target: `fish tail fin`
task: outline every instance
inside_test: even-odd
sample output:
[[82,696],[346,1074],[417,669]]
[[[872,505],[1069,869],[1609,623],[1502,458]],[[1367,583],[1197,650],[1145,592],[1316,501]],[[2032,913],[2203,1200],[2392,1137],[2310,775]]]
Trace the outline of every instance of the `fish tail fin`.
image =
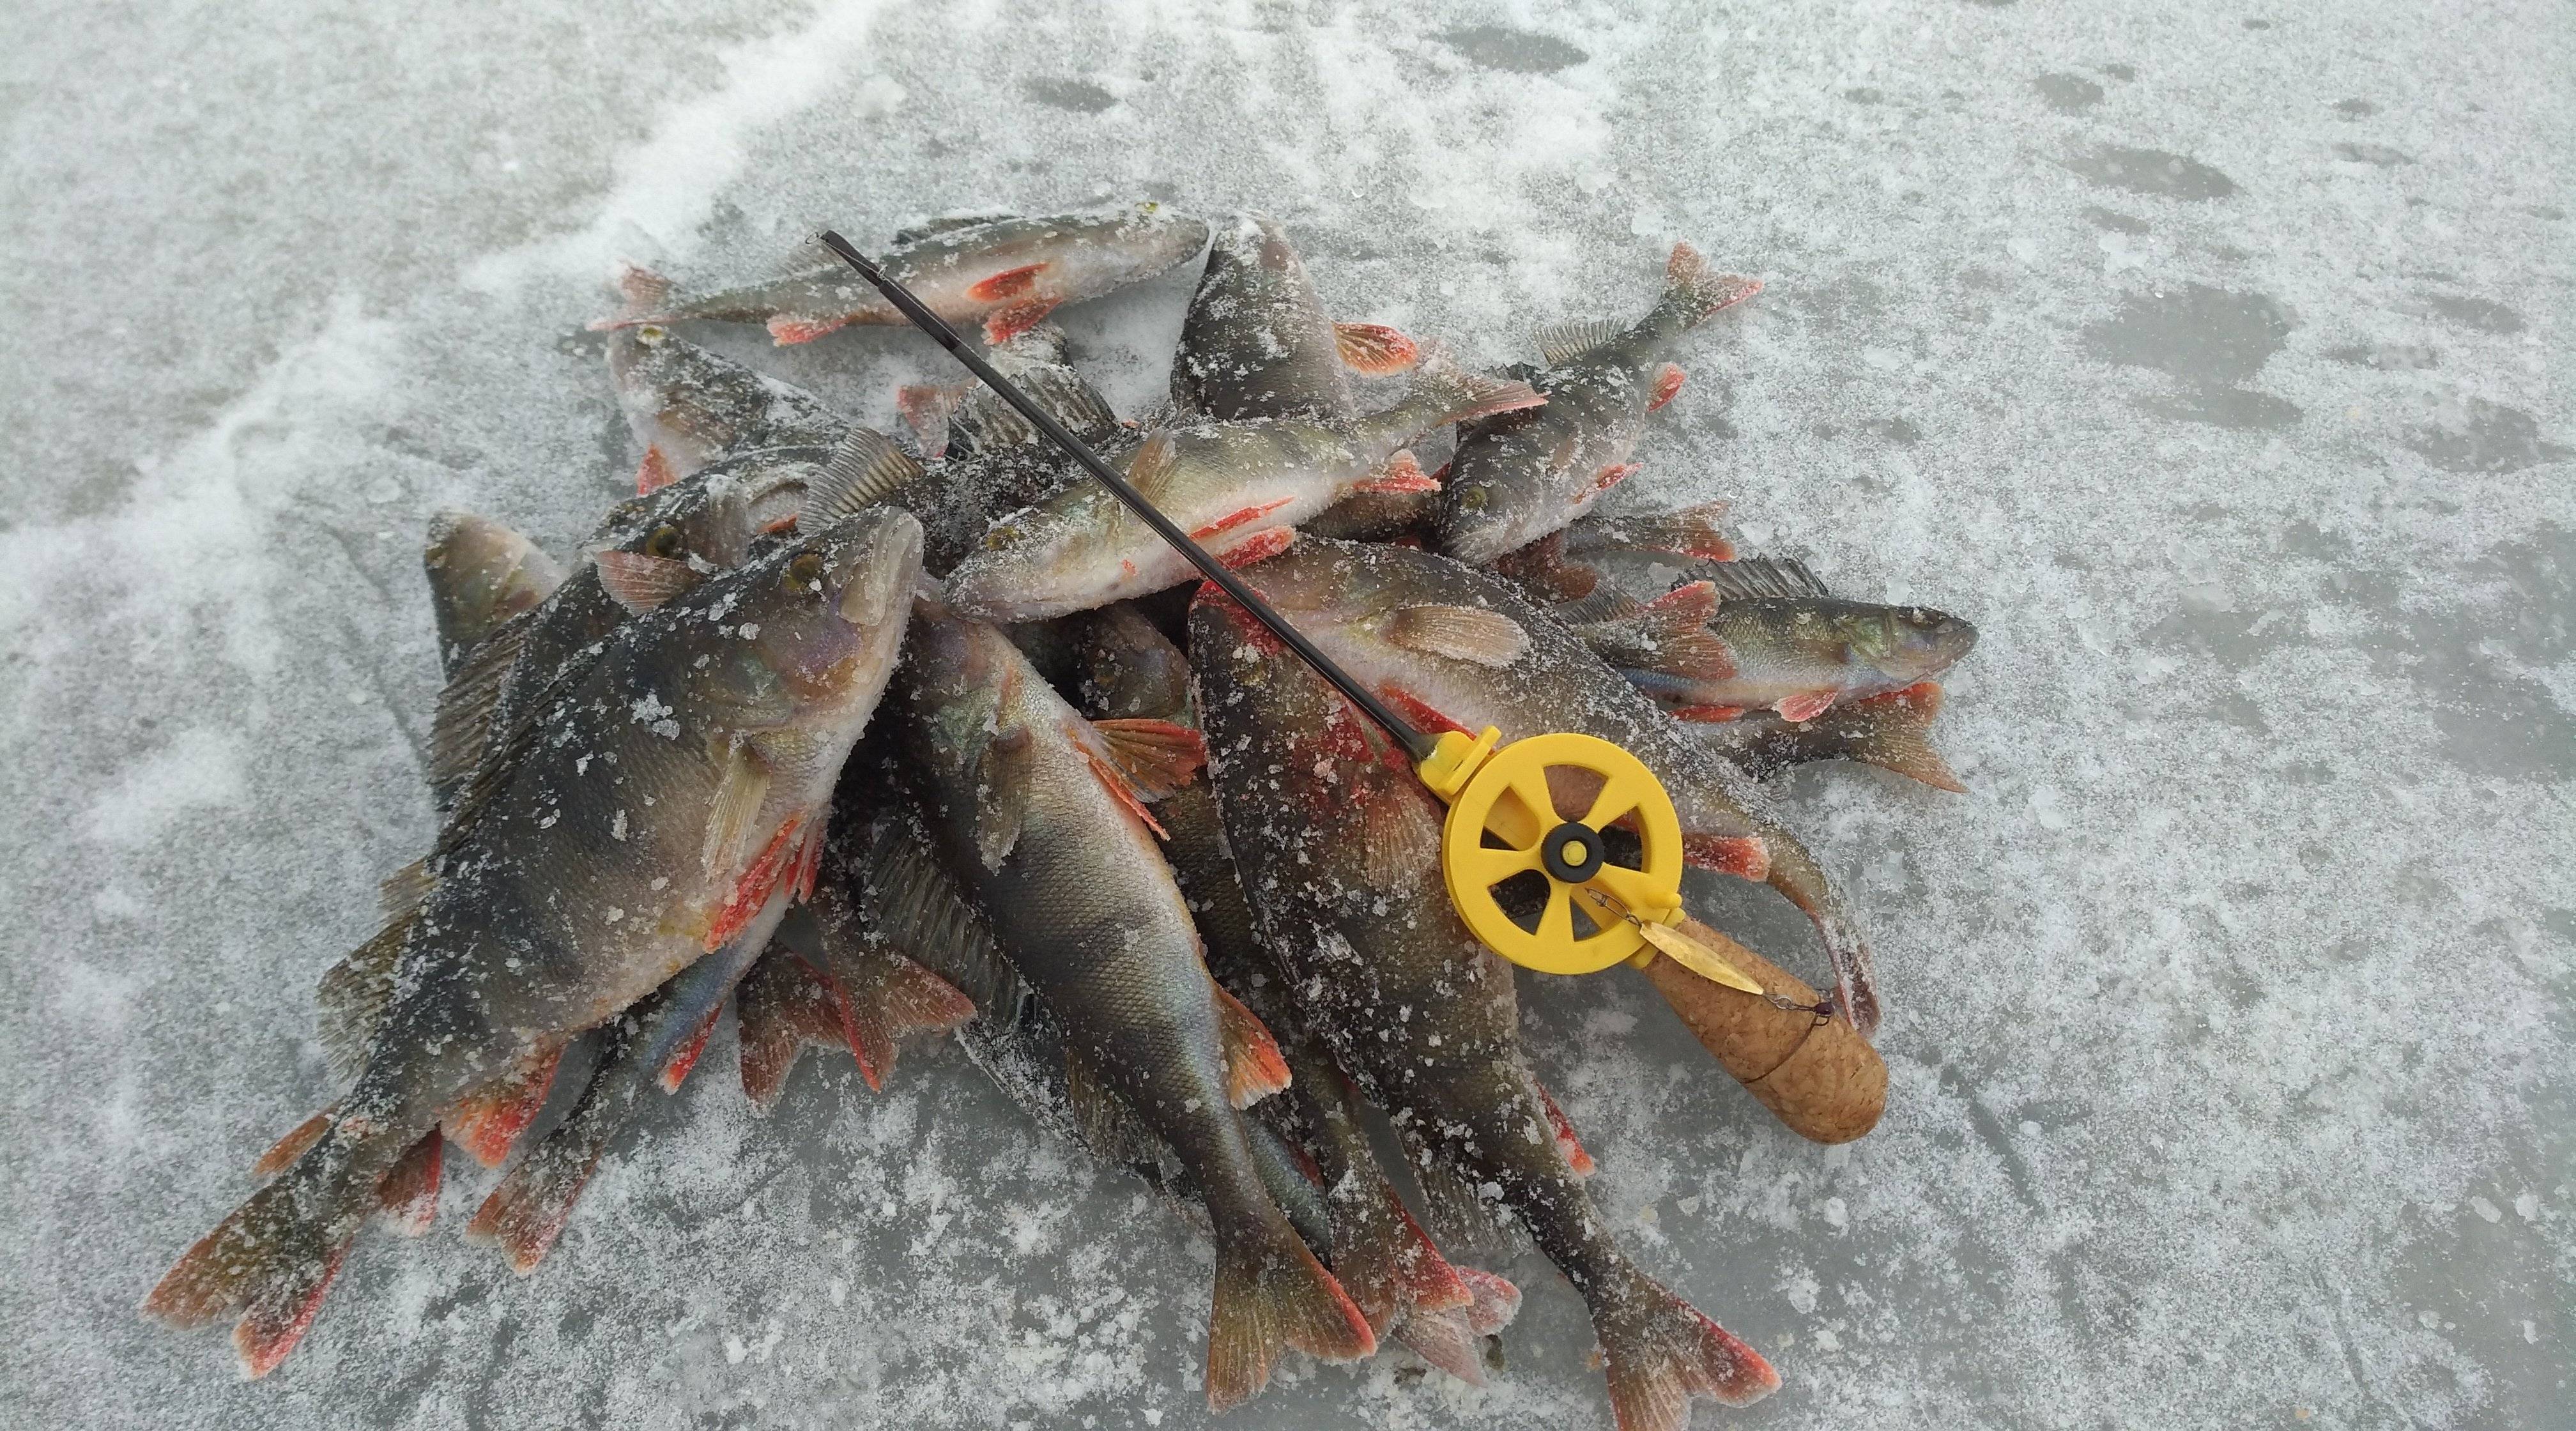
[[1841,721],[1851,727],[1851,757],[1946,791],[1963,794],[1966,788],[1944,759],[1929,744],[1928,731],[1943,702],[1942,687],[1928,681],[1894,692],[1855,703],[1840,714]]
[[1659,306],[1686,329],[1759,293],[1763,286],[1759,280],[1714,270],[1698,250],[1686,242],[1676,242],[1668,261],[1665,293]]
[[839,1044],[846,1037],[838,992],[831,981],[799,955],[773,944],[735,991],[739,1045],[740,1081],[755,1113],[766,1115],[774,1108],[788,1076],[806,1046]]
[[1425,349],[1405,398],[1395,410],[1414,433],[1454,422],[1465,422],[1502,413],[1545,405],[1545,400],[1529,383],[1470,371],[1458,365],[1445,350],[1433,344]]
[[1874,1034],[1881,1018],[1867,943],[1853,923],[1846,906],[1805,847],[1785,830],[1768,824],[1761,834],[1770,857],[1764,881],[1807,913],[1823,943],[1836,978],[1835,1005],[1865,1038]]
[[470,1240],[498,1242],[514,1272],[524,1275],[539,1265],[567,1223],[580,1194],[595,1171],[606,1144],[605,1136],[586,1136],[569,1123],[533,1146],[484,1200],[465,1230]]
[[621,260],[613,285],[622,300],[620,312],[612,317],[595,321],[588,325],[592,331],[616,330],[663,320],[673,286],[669,279],[647,266],[631,260]]
[[445,1133],[489,1169],[504,1161],[520,1134],[534,1121],[546,1104],[562,1054],[561,1045],[524,1059],[516,1068],[470,1092],[447,1111],[443,1120]]
[[1603,1290],[1593,1308],[1594,1328],[1602,1349],[1605,1375],[1618,1431],[1687,1431],[1692,1396],[1704,1395],[1730,1406],[1745,1406],[1778,1389],[1780,1377],[1760,1355],[1679,1297],[1643,1275],[1633,1272]]
[[443,1167],[443,1141],[440,1131],[434,1128],[421,1136],[377,1183],[377,1206],[400,1236],[413,1237],[424,1235],[435,1222]]
[[843,1034],[871,1089],[876,1089],[893,1068],[902,1036],[916,1032],[939,1032],[959,1028],[976,1017],[976,1005],[954,985],[911,959],[887,949],[871,948],[859,957],[835,959],[836,982],[844,1001]]
[[1366,1319],[1284,1217],[1237,1218],[1220,1228],[1205,1379],[1209,1409],[1220,1412],[1251,1398],[1265,1386],[1282,1350],[1292,1348],[1329,1360],[1357,1360],[1373,1354],[1377,1343]]
[[1381,1175],[1356,1165],[1328,1193],[1333,1267],[1337,1277],[1378,1333],[1411,1312],[1465,1308],[1473,1302],[1472,1292]]
[[276,1178],[252,1196],[184,1254],[141,1304],[144,1314],[176,1327],[192,1327],[237,1310],[234,1342],[250,1378],[264,1377],[290,1352],[309,1326],[355,1235],[376,1203],[376,1176],[384,1166],[364,1167],[358,1157],[376,1137],[342,1120],[314,1140]]

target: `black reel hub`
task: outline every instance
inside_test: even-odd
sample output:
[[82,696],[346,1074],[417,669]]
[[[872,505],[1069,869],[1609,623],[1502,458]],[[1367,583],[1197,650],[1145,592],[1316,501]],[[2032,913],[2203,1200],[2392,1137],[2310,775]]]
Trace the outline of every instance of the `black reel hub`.
[[1550,876],[1562,883],[1581,884],[1591,879],[1604,863],[1605,851],[1601,835],[1584,823],[1570,821],[1558,825],[1543,838],[1540,849],[1542,865]]

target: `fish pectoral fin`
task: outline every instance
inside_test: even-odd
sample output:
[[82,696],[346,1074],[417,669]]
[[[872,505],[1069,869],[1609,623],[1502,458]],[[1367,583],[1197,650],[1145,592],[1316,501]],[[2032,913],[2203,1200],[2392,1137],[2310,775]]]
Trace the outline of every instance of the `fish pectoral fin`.
[[1395,327],[1377,324],[1338,322],[1332,325],[1338,356],[1345,366],[1366,375],[1383,376],[1407,370],[1420,360],[1420,350],[1411,338]]
[[1391,494],[1435,493],[1441,490],[1440,480],[1424,472],[1417,457],[1410,449],[1398,451],[1382,466],[1351,485],[1352,492]]
[[732,738],[724,741],[721,769],[709,811],[701,852],[703,873],[712,880],[724,881],[746,866],[757,833],[754,825],[771,785],[770,766],[749,738]]
[[1721,835],[1700,835],[1685,831],[1682,844],[1685,864],[1759,883],[1768,878],[1771,862],[1770,846],[1760,834]]
[[1628,326],[1614,319],[1569,320],[1543,327],[1534,336],[1544,362],[1550,368],[1559,367],[1579,359],[1626,335]]
[[1746,714],[1747,706],[1695,704],[1674,707],[1670,712],[1676,719],[1693,723],[1721,723],[1733,721]]
[[1044,321],[1058,304],[1055,300],[1034,299],[1012,305],[988,315],[984,322],[984,331],[988,344],[999,345],[1028,331]]
[[1039,276],[1049,265],[1042,261],[1004,270],[990,275],[969,286],[966,295],[977,302],[998,302],[1021,297],[1034,289]]
[[1677,363],[1665,362],[1657,371],[1652,394],[1648,407],[1649,412],[1656,411],[1667,405],[1676,397],[1686,381],[1686,373]]
[[882,501],[922,474],[924,468],[879,431],[854,425],[836,446],[807,488],[796,519],[799,532],[809,535]]
[[1103,739],[1110,757],[1141,795],[1155,801],[1188,784],[1206,763],[1205,743],[1199,731],[1174,722],[1149,718],[1107,718],[1088,723]]
[[696,586],[699,574],[685,561],[638,552],[607,550],[592,555],[604,590],[630,615],[644,615]]
[[379,932],[324,972],[317,983],[317,1037],[336,1076],[352,1081],[365,1064],[368,1049],[392,997],[397,969],[418,911],[418,905],[391,916]]
[[1218,1008],[1220,1040],[1226,1062],[1229,1102],[1237,1109],[1247,1108],[1265,1096],[1284,1090],[1291,1083],[1291,1072],[1271,1032],[1249,1008],[1211,980],[1210,985]]
[[1400,608],[1387,619],[1381,634],[1389,643],[1420,653],[1445,657],[1493,668],[1509,666],[1528,649],[1528,635],[1513,618],[1487,608],[1447,605],[1425,605]]
[[1838,693],[1829,689],[1801,693],[1782,699],[1773,708],[1784,719],[1794,723],[1801,723],[1815,719],[1833,706]]
[[1378,888],[1401,888],[1435,866],[1439,856],[1441,828],[1417,792],[1381,784],[1352,792],[1361,802],[1364,878]]
[[1162,489],[1176,468],[1177,444],[1169,431],[1159,431],[1149,435],[1130,456],[1124,475],[1132,486],[1148,497],[1160,502],[1166,495]]
[[810,318],[780,313],[768,319],[765,325],[776,346],[789,346],[814,340],[847,325],[847,318]]
[[975,834],[978,853],[987,870],[998,870],[1017,846],[1031,793],[1034,738],[1026,728],[1016,726],[994,733],[978,760]]

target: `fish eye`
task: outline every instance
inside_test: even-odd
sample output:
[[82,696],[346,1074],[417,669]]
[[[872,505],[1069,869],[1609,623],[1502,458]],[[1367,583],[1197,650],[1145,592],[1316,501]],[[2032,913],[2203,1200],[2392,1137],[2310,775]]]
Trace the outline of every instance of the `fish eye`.
[[664,523],[655,528],[648,537],[645,546],[646,553],[657,558],[674,559],[681,557],[686,548],[685,534],[676,524]]
[[825,567],[824,559],[818,552],[806,551],[793,558],[786,567],[784,582],[786,589],[793,592],[819,591]]
[[1481,486],[1466,487],[1460,494],[1459,504],[1465,511],[1480,511],[1487,505],[1488,497],[1487,490]]
[[990,528],[984,538],[982,544],[986,550],[995,551],[1005,550],[1018,543],[1024,534],[1016,525],[1004,524]]
[[647,324],[636,329],[635,336],[638,342],[646,346],[657,346],[669,337],[668,330],[658,325]]

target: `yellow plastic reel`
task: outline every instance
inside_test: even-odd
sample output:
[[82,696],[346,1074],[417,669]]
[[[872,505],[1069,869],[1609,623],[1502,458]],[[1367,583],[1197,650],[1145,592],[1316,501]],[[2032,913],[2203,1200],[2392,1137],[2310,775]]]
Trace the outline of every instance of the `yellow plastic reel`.
[[[1591,735],[1567,732],[1536,735],[1496,748],[1500,733],[1490,727],[1479,738],[1448,732],[1418,771],[1430,789],[1450,802],[1441,849],[1446,884],[1461,917],[1481,941],[1512,962],[1549,973],[1582,975],[1637,956],[1649,940],[1641,924],[1668,925],[1681,919],[1682,836],[1673,803],[1648,768],[1626,750]],[[1548,880],[1548,900],[1534,930],[1507,915],[1494,896],[1494,886],[1531,871]],[[1570,815],[1557,809],[1549,787],[1550,768],[1567,768],[1598,777],[1599,786],[1587,809]],[[1642,848],[1639,869],[1603,860],[1598,831],[1632,814]],[[1579,902],[1596,932],[1578,936],[1572,915]],[[1489,832],[1503,847],[1487,844]]]

